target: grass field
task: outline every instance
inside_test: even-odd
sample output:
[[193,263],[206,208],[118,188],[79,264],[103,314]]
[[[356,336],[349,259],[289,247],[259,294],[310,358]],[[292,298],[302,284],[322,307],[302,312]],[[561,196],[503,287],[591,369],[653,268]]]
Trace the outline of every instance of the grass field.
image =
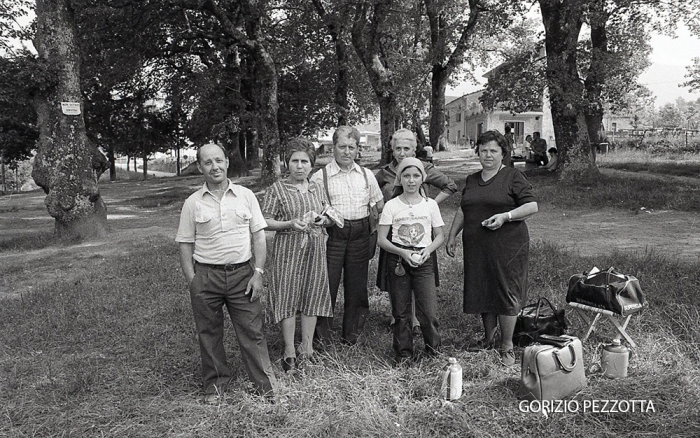
[[[628,330],[639,345],[632,357],[628,379],[612,380],[601,377],[600,346],[614,335],[604,324],[583,347],[589,386],[573,398],[582,404],[587,400],[651,400],[656,412],[600,413],[587,412],[543,414],[520,412],[516,395],[521,367],[503,368],[494,352],[467,353],[466,345],[481,337],[479,320],[461,312],[461,253],[453,260],[440,251],[439,314],[445,354],[435,359],[426,358],[409,367],[394,368],[391,364],[391,336],[386,327],[387,297],[375,289],[371,291],[371,312],[365,338],[355,347],[335,347],[319,355],[319,363],[306,365],[297,377],[283,376],[279,362],[283,348],[279,329],[268,323],[266,331],[283,401],[271,404],[250,393],[230,322],[226,322],[226,346],[233,369],[237,370],[236,383],[218,407],[201,404],[199,354],[185,281],[179,269],[177,248],[170,238],[156,236],[127,242],[127,251],[119,255],[95,252],[78,262],[69,245],[39,260],[32,267],[5,257],[0,268],[0,279],[7,288],[29,281],[32,270],[55,271],[55,278],[35,285],[30,293],[3,300],[0,309],[0,436],[276,436],[700,436],[700,263],[683,263],[653,251],[632,255],[611,250],[605,257],[587,258],[568,252],[547,241],[532,243],[530,259],[529,296],[546,296],[556,305],[562,307],[569,275],[594,267],[613,267],[638,277],[650,303],[647,311],[633,318]],[[615,178],[606,179],[607,194],[600,197],[601,187],[586,189],[558,187],[546,179],[532,179],[543,203],[589,208],[630,206],[612,201],[631,196],[634,186]],[[457,357],[464,370],[464,395],[458,402],[444,403],[439,396],[440,370],[450,356]],[[693,190],[680,190],[672,195],[658,194],[649,188],[636,195],[638,202],[694,209],[698,198]],[[0,253],[47,247],[45,235],[37,235],[0,249]],[[66,265],[81,262],[88,266],[77,278],[61,275]],[[450,221],[459,201],[454,197],[441,206],[446,223]],[[569,314],[574,332],[580,334],[581,322]]]

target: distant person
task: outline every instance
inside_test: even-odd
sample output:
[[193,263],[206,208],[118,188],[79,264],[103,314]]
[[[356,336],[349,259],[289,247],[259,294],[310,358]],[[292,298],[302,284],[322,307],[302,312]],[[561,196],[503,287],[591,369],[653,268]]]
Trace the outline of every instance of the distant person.
[[280,324],[284,343],[282,367],[286,373],[292,372],[298,367],[294,341],[297,314],[301,315],[301,343],[299,347],[299,361],[311,359],[314,353],[312,341],[318,317],[333,317],[326,264],[326,244],[327,234],[325,229],[334,223],[329,217],[328,201],[322,185],[309,182],[308,176],[315,163],[315,150],[311,141],[301,138],[289,140],[284,154],[289,176],[276,182],[268,188],[261,210],[268,224],[267,230],[276,231],[273,245],[269,287],[269,302],[273,321]]
[[[423,336],[426,353],[431,356],[437,354],[441,343],[437,313],[437,296],[431,255],[444,241],[443,222],[438,205],[435,200],[425,197],[421,192],[421,186],[427,175],[422,161],[411,156],[402,160],[397,169],[396,183],[401,185],[403,189],[401,195],[388,201],[385,206],[379,223],[378,238],[379,245],[387,254],[387,263],[391,268],[388,273],[388,288],[391,299],[392,313],[395,322],[393,326],[393,347],[397,364],[413,358],[413,341],[412,318],[418,318]],[[415,296],[415,311],[412,305]]]
[[530,183],[519,169],[506,167],[501,161],[508,148],[504,136],[496,131],[486,131],[477,140],[477,151],[482,170],[467,177],[465,187],[462,193],[461,207],[455,214],[449,234],[446,247],[448,255],[454,258],[458,233],[462,232],[464,263],[464,281],[463,312],[470,314],[480,314],[484,328],[484,338],[476,343],[479,349],[495,348],[495,335],[498,324],[501,332],[500,353],[502,363],[508,367],[516,363],[512,339],[517,316],[527,299],[527,281],[530,237],[525,219],[538,211],[538,205]]
[[[362,332],[369,312],[369,301],[367,284],[370,249],[370,237],[369,218],[371,208],[375,205],[380,212],[384,205],[382,194],[373,173],[355,162],[360,142],[360,132],[351,126],[339,126],[333,134],[333,160],[327,165],[311,177],[310,181],[325,188],[330,204],[345,221],[342,228],[337,225],[328,228],[327,250],[326,255],[332,309],[334,309],[342,275],[344,290],[344,309],[341,339],[344,344],[355,345]],[[316,337],[320,341],[327,344],[330,340],[333,318],[319,317],[316,326]]]
[[533,152],[533,160],[537,166],[545,166],[548,164],[547,149],[547,144],[546,140],[542,139],[539,132],[533,132],[533,139],[531,145]]
[[549,160],[546,166],[545,167],[548,171],[553,172],[557,170],[559,164],[558,153],[557,149],[553,147],[552,147],[548,149],[549,156]]
[[503,159],[503,165],[510,167],[514,167],[514,164],[512,160],[512,153],[515,143],[514,134],[512,133],[512,129],[510,125],[505,125],[505,132],[504,136],[506,140],[508,148],[508,152],[506,154]]
[[426,144],[426,145],[424,148],[426,155],[426,161],[433,163],[433,157],[434,151],[432,147],[430,144]]
[[537,168],[525,170],[525,174],[528,176],[537,176],[546,175],[556,171],[558,167],[559,163],[557,148],[552,147],[548,150],[550,157],[547,165]]
[[271,398],[278,385],[270,362],[266,340],[263,334],[263,308],[259,300],[263,291],[263,277],[266,254],[265,221],[256,198],[251,190],[233,183],[226,177],[229,161],[223,148],[215,144],[206,144],[197,150],[197,165],[205,180],[203,187],[190,196],[183,205],[176,240],[179,244],[181,267],[189,285],[190,295],[201,355],[203,385],[206,403],[216,403],[235,375],[228,366],[223,338],[224,326],[222,307],[226,307],[231,318],[247,373],[257,392]]

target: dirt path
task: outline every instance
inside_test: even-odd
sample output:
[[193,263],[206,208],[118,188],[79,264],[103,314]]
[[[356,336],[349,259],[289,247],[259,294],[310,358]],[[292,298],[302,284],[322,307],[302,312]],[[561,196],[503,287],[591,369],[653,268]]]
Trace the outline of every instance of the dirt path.
[[[153,178],[146,181],[105,183],[100,187],[108,208],[108,217],[113,233],[106,238],[68,247],[54,246],[36,250],[0,250],[0,278],[0,297],[15,296],[24,291],[8,286],[21,283],[25,278],[28,291],[32,284],[55,275],[72,275],[94,262],[95,257],[108,257],[115,254],[128,254],[132,249],[148,244],[151,239],[173,239],[179,218],[179,212],[184,199],[201,185],[201,177]],[[544,240],[584,255],[606,254],[615,249],[639,253],[653,251],[688,262],[700,262],[700,215],[688,212],[606,209],[591,211],[567,211],[543,204],[539,213],[528,221],[533,241]],[[53,228],[53,219],[48,216],[43,202],[44,194],[39,191],[17,195],[0,197],[0,242],[24,235],[30,236],[40,232],[48,236]],[[438,166],[451,174],[473,171],[475,164],[470,159],[438,159]],[[451,220],[453,212],[443,208],[443,215],[447,223]],[[252,182],[255,177],[245,178],[244,184]]]

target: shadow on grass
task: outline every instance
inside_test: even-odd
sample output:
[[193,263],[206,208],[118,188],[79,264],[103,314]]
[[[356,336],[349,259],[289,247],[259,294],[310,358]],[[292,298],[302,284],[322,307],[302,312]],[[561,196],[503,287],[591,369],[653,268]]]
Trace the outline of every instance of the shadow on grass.
[[[53,232],[42,231],[39,231],[6,238],[0,238],[0,252],[11,251],[28,251],[46,248],[52,246],[59,244],[65,244],[54,236]],[[69,245],[76,242],[68,242]]]
[[602,163],[601,167],[634,172],[647,172],[667,176],[700,177],[700,163],[666,162],[630,162],[628,163]]
[[602,207],[612,207],[637,210],[642,207],[659,210],[664,209],[683,211],[700,212],[700,185],[681,184],[676,181],[670,181],[648,178],[643,175],[615,174],[611,175],[601,174],[597,180],[584,184],[574,184],[560,181],[548,176],[533,176],[528,179],[533,186],[541,203],[552,204],[562,208],[583,209],[598,209]]

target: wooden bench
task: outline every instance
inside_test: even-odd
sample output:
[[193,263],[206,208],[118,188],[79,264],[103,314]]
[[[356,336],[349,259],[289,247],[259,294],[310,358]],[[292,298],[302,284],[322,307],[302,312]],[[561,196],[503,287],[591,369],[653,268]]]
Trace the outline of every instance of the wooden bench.
[[[581,339],[584,343],[593,331],[597,322],[598,322],[603,314],[612,323],[615,328],[631,347],[636,348],[636,344],[625,330],[630,320],[634,314],[630,314],[626,316],[619,315],[611,311],[573,302],[568,303],[576,312],[587,325],[588,329],[586,335]],[[595,313],[595,316],[592,320],[587,312]]]

